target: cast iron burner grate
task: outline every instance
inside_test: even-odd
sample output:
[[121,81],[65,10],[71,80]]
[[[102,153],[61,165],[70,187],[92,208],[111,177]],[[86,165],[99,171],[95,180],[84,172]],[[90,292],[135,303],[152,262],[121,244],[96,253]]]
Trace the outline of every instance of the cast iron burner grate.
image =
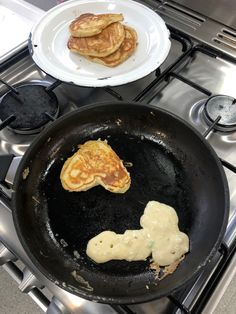
[[12,129],[15,133],[26,134],[32,134],[40,132],[45,125],[50,121],[57,117],[59,110],[58,101],[56,96],[51,90],[47,90],[45,86],[37,84],[29,83],[17,87],[17,94],[11,90],[2,96],[0,106],[0,118],[3,122],[8,119],[11,122],[7,125],[9,129]]
[[204,109],[205,116],[208,121],[212,123],[213,122],[219,117],[218,121],[215,125],[214,127],[216,130],[223,131],[232,131],[236,130],[236,100],[232,97],[224,95],[216,95],[211,97],[205,102]]

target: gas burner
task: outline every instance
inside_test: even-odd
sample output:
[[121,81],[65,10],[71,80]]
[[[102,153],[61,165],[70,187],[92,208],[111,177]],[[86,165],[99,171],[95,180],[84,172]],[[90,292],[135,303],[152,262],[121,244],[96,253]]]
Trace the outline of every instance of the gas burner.
[[216,95],[209,98],[208,99],[205,103],[203,113],[208,122],[212,123],[219,117],[220,117],[219,121],[215,124],[214,129],[225,132],[228,132],[236,130],[236,100],[232,97],[224,95]]
[[15,92],[12,90],[9,91],[2,96],[0,104],[0,118],[3,123],[6,122],[7,127],[12,130],[16,133],[23,134],[34,134],[40,132],[45,126],[49,121],[53,120],[57,117],[59,113],[59,109],[58,102],[56,95],[48,88],[40,84],[31,82],[23,85],[15,86]]

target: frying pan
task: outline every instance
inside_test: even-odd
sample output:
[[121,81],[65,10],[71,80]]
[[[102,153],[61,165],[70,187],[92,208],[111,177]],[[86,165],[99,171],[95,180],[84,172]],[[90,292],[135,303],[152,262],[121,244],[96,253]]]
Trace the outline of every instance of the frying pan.
[[[118,102],[89,105],[60,118],[38,136],[23,157],[16,175],[13,188],[13,218],[19,238],[24,248],[34,263],[43,274],[57,285],[81,297],[103,303],[130,304],[148,301],[168,295],[182,286],[191,279],[209,262],[221,243],[227,224],[229,209],[229,194],[225,174],[217,156],[202,136],[190,126],[174,115],[156,107],[134,103]],[[154,271],[150,270],[150,260],[133,262],[121,261],[112,261],[102,264],[97,264],[88,258],[85,253],[88,240],[102,231],[109,229],[122,234],[126,229],[140,229],[139,220],[148,201],[155,200],[173,206],[178,213],[180,230],[188,234],[190,241],[190,251],[175,272],[161,281],[156,280]],[[125,194],[114,194],[98,186],[86,192],[69,192],[63,189],[59,177],[63,162],[77,150],[77,145],[90,139],[106,139],[122,160],[134,164],[129,169],[132,181],[130,189]]]

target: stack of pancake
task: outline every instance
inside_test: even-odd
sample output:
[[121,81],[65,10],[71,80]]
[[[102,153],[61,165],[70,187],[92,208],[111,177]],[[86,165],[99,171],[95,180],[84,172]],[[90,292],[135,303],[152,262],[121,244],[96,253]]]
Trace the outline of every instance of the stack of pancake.
[[97,15],[89,13],[81,15],[69,24],[69,28],[71,35],[68,41],[67,45],[70,50],[81,55],[94,62],[110,67],[114,67],[120,64],[130,57],[135,50],[137,43],[137,32],[131,27],[121,24],[124,18],[122,14],[99,14]]

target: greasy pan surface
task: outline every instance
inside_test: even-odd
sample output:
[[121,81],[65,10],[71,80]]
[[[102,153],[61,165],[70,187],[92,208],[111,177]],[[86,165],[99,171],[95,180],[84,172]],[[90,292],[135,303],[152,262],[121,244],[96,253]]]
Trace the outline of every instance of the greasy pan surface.
[[[228,215],[228,190],[224,172],[218,159],[212,149],[199,134],[177,117],[158,108],[140,104],[120,103],[99,104],[85,107],[59,119],[40,135],[30,147],[24,156],[17,173],[14,185],[13,214],[15,225],[22,244],[33,261],[47,277],[63,288],[85,298],[107,303],[134,303],[147,301],[167,295],[193,277],[207,262],[217,249],[225,231]],[[188,234],[190,241],[190,252],[172,275],[159,282],[155,277],[155,273],[149,269],[150,260],[137,262],[113,261],[102,264],[96,264],[87,257],[85,251],[88,240],[103,230],[111,230],[122,233],[127,229],[139,228],[139,220],[148,201],[155,200],[174,206],[178,214],[180,229]],[[64,162],[77,150],[77,146],[89,139],[106,139],[124,162],[132,162],[133,166],[129,169],[132,181],[130,189],[125,194],[113,194],[100,187],[96,187],[86,192],[67,192],[61,186],[59,175]],[[22,174],[28,167],[29,173],[26,178]],[[77,271],[76,279],[71,275]]]

